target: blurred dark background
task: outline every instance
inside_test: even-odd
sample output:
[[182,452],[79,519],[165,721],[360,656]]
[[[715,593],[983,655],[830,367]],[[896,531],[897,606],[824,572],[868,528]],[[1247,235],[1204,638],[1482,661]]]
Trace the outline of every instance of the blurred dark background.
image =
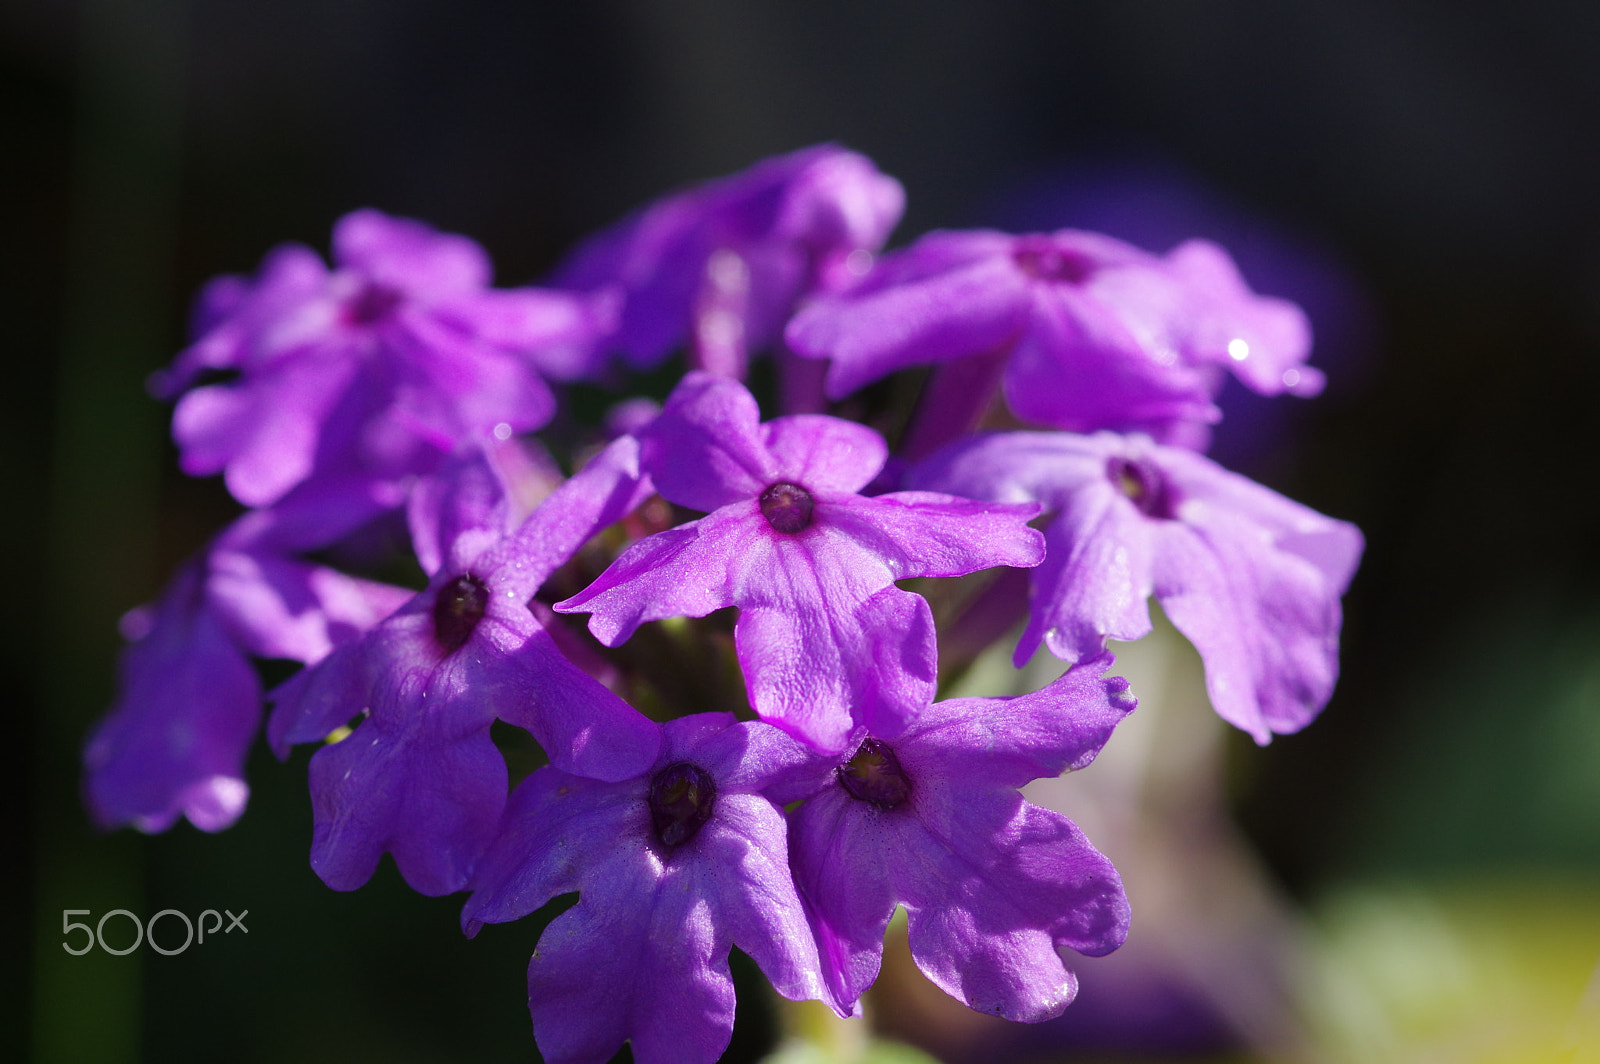
[[[252,270],[268,247],[293,238],[324,248],[335,217],[366,204],[472,235],[490,249],[502,284],[536,280],[574,240],[656,194],[824,139],[863,151],[907,186],[909,208],[892,244],[944,225],[1101,226],[1160,252],[1192,231],[1224,240],[1260,290],[1301,298],[1312,311],[1331,385],[1318,401],[1238,406],[1217,453],[1283,492],[1365,529],[1369,551],[1348,599],[1340,691],[1315,727],[1233,757],[1238,818],[1288,894],[1309,904],[1334,883],[1385,877],[1503,876],[1594,883],[1600,866],[1600,532],[1595,436],[1600,345],[1600,7],[1587,3],[1167,2],[1008,3],[989,0],[536,3],[495,0],[9,0],[0,10],[0,199],[7,208],[0,303],[7,375],[0,426],[10,769],[3,782],[14,836],[3,952],[23,987],[0,997],[0,1031],[42,1061],[532,1059],[521,972],[539,929],[524,922],[461,941],[451,902],[410,896],[388,866],[365,891],[334,895],[309,872],[304,760],[252,764],[253,805],[237,828],[213,839],[182,825],[163,838],[93,834],[77,804],[77,746],[110,699],[116,617],[142,600],[231,513],[220,486],[183,480],[143,379],[182,346],[189,296],[212,274]],[[59,954],[61,909],[184,910],[249,908],[248,932],[175,957]],[[769,1023],[755,994],[743,996],[738,1046],[761,1047]]]

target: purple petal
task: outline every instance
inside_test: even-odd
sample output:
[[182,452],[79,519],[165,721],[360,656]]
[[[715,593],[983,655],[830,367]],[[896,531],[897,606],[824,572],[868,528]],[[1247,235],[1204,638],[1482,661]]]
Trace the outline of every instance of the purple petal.
[[1333,519],[1281,495],[1249,479],[1226,470],[1202,456],[1178,449],[1163,450],[1160,461],[1161,469],[1187,503],[1180,516],[1187,522],[1204,525],[1212,512],[1237,514],[1270,533],[1277,548],[1301,556],[1318,568],[1335,594],[1343,594],[1360,560],[1364,542],[1360,532],[1353,524]]
[[1062,500],[1084,485],[1104,478],[1108,458],[1114,453],[1113,436],[1086,437],[1063,433],[1029,432],[984,433],[953,443],[913,466],[904,477],[905,487],[921,490],[944,492],[969,498],[1012,503],[1041,502],[1047,510],[1059,509]]
[[889,876],[889,862],[884,856],[908,853],[907,833],[918,831],[914,820],[862,803],[837,786],[830,786],[791,813],[792,864],[802,893],[810,907],[823,973],[836,1000],[847,1005],[856,1001],[876,979],[880,968],[884,935],[898,900]]
[[721,939],[738,946],[754,959],[776,991],[789,1000],[825,999],[829,993],[820,974],[816,946],[791,873],[783,813],[763,796],[736,792],[718,794],[714,816],[691,845],[695,846],[694,863],[684,862],[684,874],[694,874],[696,885],[691,889],[709,902]]
[[1113,658],[1108,654],[1081,662],[1041,690],[1009,698],[952,699],[929,706],[899,740],[898,746],[913,744],[918,760],[942,780],[974,779],[981,770],[984,780],[1015,789],[1035,779],[1057,776],[1064,771],[1082,769],[1092,762],[1118,723],[1137,705],[1121,677],[1100,678],[1112,666]]
[[[900,214],[904,195],[897,182],[879,173],[867,158],[826,144],[764,161],[739,174],[670,195],[642,209],[581,245],[557,273],[560,286],[583,290],[620,282],[628,295],[614,341],[637,368],[655,365],[692,330],[701,358],[741,361],[748,352],[768,345],[795,304],[810,289],[835,286],[850,273],[851,253],[879,248]],[[732,343],[716,343],[718,332],[738,335]]]
[[[775,783],[809,775],[815,776],[832,769],[833,758],[819,757],[816,752],[775,727],[760,721],[736,723],[731,714],[704,713],[668,722],[667,733],[671,753],[662,753],[663,760],[690,760],[710,773],[722,790],[747,792],[768,791]],[[694,721],[699,734],[686,733],[686,721]]]
[[1210,399],[1214,390],[1213,373],[1184,364],[1165,327],[1166,301],[1153,298],[1162,292],[1143,289],[1114,303],[1102,302],[1102,294],[1059,284],[1035,284],[1030,322],[1015,348],[1003,386],[1012,409],[1023,419],[1081,432],[1107,427],[1160,427],[1176,421],[1214,422],[1221,416]]
[[[1039,1022],[1059,1014],[1076,995],[1077,979],[1064,967],[1055,947],[1065,944],[1093,956],[1112,951],[1126,938],[1129,917],[1126,897],[1115,869],[1067,818],[1016,799],[1012,802],[997,799],[981,803],[983,816],[972,817],[959,835],[942,841],[931,831],[913,859],[897,863],[898,891],[909,912],[909,941],[914,960],[929,980],[974,1009],[1014,1021]],[[1006,823],[993,816],[1005,804],[1016,809]]]
[[[232,275],[220,277],[203,289],[195,308],[195,342],[178,356],[171,367],[152,377],[152,392],[168,400],[188,389],[205,369],[244,369],[282,353],[305,339],[292,328],[285,330],[282,323],[300,318],[307,306],[318,301],[327,285],[328,269],[316,252],[301,245],[286,243],[268,253],[256,280]],[[276,320],[280,323],[269,338],[260,335],[261,319]]]
[[1205,240],[1190,240],[1174,249],[1166,258],[1167,265],[1185,281],[1196,304],[1186,341],[1190,358],[1225,366],[1250,388],[1266,396],[1287,392],[1300,396],[1313,396],[1321,392],[1325,380],[1322,372],[1304,364],[1312,343],[1310,322],[1298,306],[1286,300],[1258,296],[1252,293],[1225,250]]
[[343,216],[336,225],[333,234],[334,261],[341,266],[358,270],[365,276],[408,293],[437,298],[486,286],[492,277],[488,257],[477,243],[463,236],[442,233],[421,222],[393,217],[372,209],[362,209]]
[[[508,506],[506,489],[484,451],[473,451],[448,464],[437,476],[422,480],[411,493],[407,505],[407,519],[413,550],[424,571],[432,577],[452,556],[451,549],[464,536],[474,540],[487,537],[500,538],[509,530],[505,528]],[[454,556],[459,567],[482,550],[472,550],[465,556]]]
[[889,586],[862,599],[855,575],[837,564],[836,551],[812,557],[785,553],[770,574],[774,586],[757,602],[743,602],[734,634],[752,705],[762,717],[822,751],[842,751],[858,725],[891,738],[931,699],[937,674],[932,613],[923,597]]
[[[949,252],[941,245],[931,252],[945,269],[925,273],[915,262],[925,242],[920,241],[910,249],[885,258],[880,268],[890,276],[905,274],[909,279],[896,284],[876,285],[817,300],[797,314],[786,330],[785,341],[798,355],[832,359],[827,381],[828,396],[839,399],[894,370],[917,364],[944,361],[990,350],[1012,339],[1023,326],[1028,304],[1027,288],[1007,257],[991,254],[946,267]],[[991,237],[970,250],[962,247],[963,256],[995,250]]]
[[245,505],[262,506],[272,504],[311,471],[323,423],[350,382],[355,367],[345,360],[311,357],[290,359],[268,371],[259,372],[248,385],[214,385],[198,388],[185,394],[174,411],[173,436],[181,451],[180,464],[187,474],[201,476],[223,471],[230,492]]
[[397,362],[398,380],[395,391],[393,416],[403,419],[414,434],[433,441],[443,452],[467,441],[487,441],[496,427],[502,424],[519,433],[542,428],[554,413],[554,400],[547,386],[523,358],[442,327],[427,314],[402,314],[389,339],[397,352],[408,356]]
[[887,444],[879,433],[865,425],[820,415],[793,415],[775,419],[761,426],[762,442],[771,454],[771,467],[777,476],[800,484],[814,493],[831,492],[854,494],[866,487],[881,470],[888,455]]
[[522,288],[505,290],[483,288],[434,307],[436,317],[487,344],[526,356],[542,375],[560,380],[571,380],[591,375],[600,368],[599,341],[615,328],[620,307],[620,293],[606,288],[595,294],[577,294],[549,289]]
[[556,767],[577,775],[615,781],[635,776],[655,761],[661,740],[656,725],[563,656],[550,637],[528,613],[527,617],[486,617],[466,650],[475,653],[455,686],[464,696],[478,699],[500,719],[530,731]]
[[569,561],[592,536],[630,513],[654,491],[651,481],[640,470],[638,441],[626,435],[614,441],[544,500],[508,540],[475,562],[484,573],[492,573],[498,595],[519,602],[527,602],[555,569]]
[[505,799],[507,780],[505,761],[474,713],[406,713],[392,724],[381,706],[349,736],[315,753],[310,766],[314,821],[311,867],[335,890],[356,890],[371,877],[383,852],[391,852],[405,881],[420,893],[436,896],[463,889],[478,857],[493,838]]
[[528,990],[535,1035],[542,1057],[553,1064],[603,1064],[630,1038],[636,1060],[713,1064],[727,1046],[733,1027],[734,991],[727,965],[728,941],[701,898],[672,866],[662,869],[647,848],[617,849],[614,856],[588,878],[581,902],[549,924],[528,967]]
[[217,548],[210,553],[207,592],[213,607],[245,650],[258,657],[291,659],[310,665],[324,658],[335,645],[351,641],[397,610],[414,594],[411,590],[354,578],[334,570],[260,552]]
[[1030,623],[1013,656],[1019,667],[1036,651],[1041,637],[1054,655],[1070,662],[1099,653],[1108,638],[1136,641],[1151,630],[1147,601],[1153,589],[1154,535],[1152,523],[1108,483],[1091,485],[1072,496],[1046,531],[1047,559],[1035,572]]
[[192,563],[178,574],[149,619],[149,628],[125,650],[119,668],[119,696],[110,713],[96,728],[84,752],[87,800],[96,823],[108,828],[128,823],[150,832],[165,830],[181,814],[203,830],[214,831],[229,826],[242,810],[248,790],[243,778],[244,761],[259,724],[262,695],[255,671],[205,603],[200,567]]
[[535,771],[513,790],[503,817],[501,830],[474,870],[471,897],[462,909],[462,927],[470,938],[484,924],[509,922],[530,914],[560,894],[578,891],[585,869],[613,851],[632,844],[643,849],[649,828],[646,800],[647,780],[637,779],[632,786],[574,776],[547,765]]
[[1295,732],[1310,722],[1330,697],[1338,671],[1337,647],[1341,615],[1338,594],[1308,560],[1273,547],[1270,536],[1241,517],[1216,513],[1197,529],[1174,523],[1160,530],[1157,549],[1154,592],[1170,620],[1195,646],[1205,666],[1208,693],[1218,714],[1266,744],[1274,733]]
[[979,502],[928,492],[899,492],[875,497],[841,500],[826,507],[824,520],[859,543],[890,568],[895,580],[912,577],[952,577],[999,565],[1026,567],[1037,565],[1044,557],[1044,537],[1026,524],[1041,511],[1036,503],[1012,504]]
[[701,617],[734,603],[735,579],[730,569],[742,557],[744,566],[770,553],[769,539],[756,524],[763,520],[753,499],[746,508],[729,506],[696,521],[647,537],[626,550],[604,573],[579,594],[553,605],[561,613],[591,612],[590,631],[606,646],[616,646],[627,640],[641,623],[673,616]]
[[757,403],[742,384],[694,370],[685,376],[669,397],[660,416],[645,431],[641,439],[643,464],[663,496],[678,504],[708,512],[735,501],[753,498],[776,479],[779,472],[764,446]]

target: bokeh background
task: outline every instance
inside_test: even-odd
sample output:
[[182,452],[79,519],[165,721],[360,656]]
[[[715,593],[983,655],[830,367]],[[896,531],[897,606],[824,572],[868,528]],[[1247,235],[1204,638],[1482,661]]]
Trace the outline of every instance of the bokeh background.
[[[218,484],[183,480],[143,379],[182,345],[188,298],[209,275],[252,270],[268,247],[293,238],[324,248],[333,219],[359,205],[422,218],[485,243],[505,284],[536,280],[576,238],[662,191],[824,139],[862,150],[906,184],[910,206],[892,244],[938,226],[1099,227],[1161,252],[1189,234],[1223,240],[1259,290],[1300,298],[1313,315],[1329,392],[1313,402],[1231,400],[1217,456],[1299,500],[1362,525],[1370,547],[1346,603],[1343,680],[1313,727],[1259,750],[1237,735],[1214,740],[1239,889],[1296,952],[1287,1042],[1265,1041],[1160,972],[1093,1016],[1020,1041],[930,1021],[899,1026],[952,1060],[1115,1059],[1558,1060],[1600,1026],[1600,448],[1600,7],[1575,0],[1506,4],[1359,0],[1025,3],[996,0],[591,0],[9,0],[0,10],[0,321],[6,373],[0,418],[7,751],[8,895],[0,952],[18,990],[0,995],[0,1041],[37,1061],[534,1060],[521,975],[539,928],[529,920],[462,941],[451,900],[413,897],[388,867],[362,892],[333,894],[309,872],[305,758],[252,763],[253,806],[227,834],[96,835],[78,805],[77,749],[110,697],[117,621],[232,512]],[[249,909],[248,930],[178,955],[68,956],[61,950],[61,909],[199,910]],[[732,1061],[760,1057],[782,1022],[745,973]],[[1206,979],[1248,982],[1259,958],[1244,949]]]

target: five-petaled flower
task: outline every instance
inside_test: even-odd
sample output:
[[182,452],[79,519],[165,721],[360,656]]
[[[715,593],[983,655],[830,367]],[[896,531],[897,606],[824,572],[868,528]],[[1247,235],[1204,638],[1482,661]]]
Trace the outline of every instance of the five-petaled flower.
[[1040,502],[1056,515],[1047,529],[1048,557],[1034,572],[1031,616],[1014,655],[1020,665],[1043,643],[1057,656],[1071,662],[1100,653],[1107,639],[1135,640],[1151,631],[1147,600],[1153,595],[1174,624],[1193,644],[1204,661],[1208,694],[1217,713],[1264,744],[1273,734],[1297,731],[1313,719],[1330,697],[1337,676],[1340,599],[1364,549],[1356,526],[1324,516],[1182,448],[1162,446],[1140,436],[1016,432],[988,435],[953,444],[909,473],[909,483],[979,498]]
[[1213,403],[1225,367],[1258,393],[1314,395],[1322,388],[1322,373],[1303,364],[1310,348],[1310,326],[1298,306],[1250,292],[1225,251],[1206,241],[1189,241],[1161,258],[1101,234],[1067,230],[1020,236],[991,231],[937,231],[884,258],[873,272],[853,288],[817,300],[794,317],[785,335],[796,354],[831,360],[826,386],[836,399],[898,368],[970,357],[1007,358],[1003,388],[1013,412],[1030,422],[1076,431],[1141,429],[1163,439],[1197,441],[1220,415]]
[[904,492],[872,497],[858,494],[882,468],[887,452],[882,436],[864,426],[825,416],[795,415],[760,424],[757,404],[746,388],[727,379],[696,371],[687,375],[642,437],[643,465],[665,499],[710,514],[636,543],[583,592],[555,605],[558,612],[591,612],[590,628],[606,646],[620,645],[642,622],[680,615],[699,617],[731,605],[741,610],[735,634],[752,706],[764,718],[824,750],[843,751],[858,728],[891,737],[932,698],[936,668],[933,620],[925,598],[894,586],[899,578],[958,576],[991,566],[1035,566],[1042,556],[1041,537],[1025,523],[1039,512],[1036,506],[982,503],[929,492]]

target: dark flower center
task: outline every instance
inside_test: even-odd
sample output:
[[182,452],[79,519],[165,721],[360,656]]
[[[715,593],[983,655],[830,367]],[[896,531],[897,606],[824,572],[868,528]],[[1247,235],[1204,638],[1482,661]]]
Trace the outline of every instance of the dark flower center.
[[814,499],[810,492],[798,485],[787,482],[778,482],[768,487],[761,495],[759,501],[761,512],[771,527],[778,532],[790,534],[798,533],[811,524],[814,507]]
[[437,641],[449,653],[454,653],[467,641],[484,615],[489,601],[489,590],[479,578],[471,574],[463,574],[441,588],[433,607],[434,630]]
[[910,794],[910,782],[903,771],[891,747],[877,740],[869,738],[864,740],[853,757],[836,771],[842,784],[854,798],[872,803],[884,809],[892,809],[903,803]]
[[1081,283],[1093,272],[1094,264],[1088,257],[1079,252],[1062,249],[1047,240],[1020,241],[1013,253],[1014,261],[1023,272],[1034,278],[1071,283]]
[[365,285],[343,306],[344,319],[351,325],[370,325],[389,315],[403,298],[399,291],[389,286],[374,282]]
[[1147,516],[1162,520],[1174,518],[1176,501],[1170,488],[1159,472],[1148,463],[1140,460],[1112,456],[1107,465],[1107,474],[1112,483]]
[[657,839],[666,847],[676,847],[691,840],[712,815],[715,798],[715,786],[708,774],[689,762],[679,762],[668,766],[657,773],[651,784],[648,799],[654,829]]

